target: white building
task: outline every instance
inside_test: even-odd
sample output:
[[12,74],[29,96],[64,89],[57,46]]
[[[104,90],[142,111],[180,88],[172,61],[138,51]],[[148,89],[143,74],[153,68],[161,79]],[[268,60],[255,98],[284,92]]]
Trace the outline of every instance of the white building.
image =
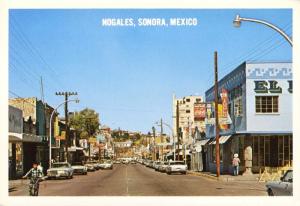
[[[203,118],[199,118],[198,105],[199,105],[204,102],[203,101],[203,97],[201,96],[193,96],[195,95],[186,96],[182,98],[178,98],[177,99],[175,95],[173,95],[173,131],[176,136],[177,133],[176,128],[179,128],[182,132],[182,142],[180,143],[187,144],[191,144],[193,140],[192,139],[192,135],[194,132],[196,127],[201,131],[205,131],[205,122],[204,124],[205,115]],[[176,121],[177,111],[177,102],[179,110],[178,112],[179,120],[179,125],[177,125],[177,119]]]

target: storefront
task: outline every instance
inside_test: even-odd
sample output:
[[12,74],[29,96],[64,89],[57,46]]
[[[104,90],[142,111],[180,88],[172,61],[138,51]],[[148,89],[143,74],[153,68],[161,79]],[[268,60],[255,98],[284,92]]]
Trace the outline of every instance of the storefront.
[[[221,125],[220,136],[220,151],[221,173],[232,173],[232,168],[231,163],[234,153],[238,153],[241,160],[240,171],[257,172],[265,167],[281,167],[293,165],[293,135],[292,120],[293,116],[292,105],[292,64],[275,62],[267,63],[251,63],[245,62],[238,67],[219,81],[219,94],[223,88],[228,92],[228,113],[233,122],[223,127]],[[215,172],[216,167],[215,162],[215,144],[212,140],[208,145],[208,161],[209,170]],[[207,137],[214,141],[215,135],[215,129],[214,124],[206,124],[206,131]],[[213,102],[214,98],[213,87],[206,92],[206,102]]]
[[9,179],[13,179],[19,177],[23,175],[23,148],[22,141],[23,125],[23,121],[22,110],[19,109],[11,106],[9,106],[9,143],[8,154],[9,158],[8,162],[9,166]]

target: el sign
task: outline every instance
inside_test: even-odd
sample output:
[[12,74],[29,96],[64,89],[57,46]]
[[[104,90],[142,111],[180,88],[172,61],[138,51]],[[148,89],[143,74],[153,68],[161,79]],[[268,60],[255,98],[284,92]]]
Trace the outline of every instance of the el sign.
[[[282,93],[282,88],[279,86],[277,81],[273,80],[267,80],[269,81],[262,80],[258,80],[260,81],[254,81],[255,85],[254,91],[257,93]],[[287,89],[289,93],[292,93],[293,88],[292,85],[292,80],[288,80],[288,89]]]

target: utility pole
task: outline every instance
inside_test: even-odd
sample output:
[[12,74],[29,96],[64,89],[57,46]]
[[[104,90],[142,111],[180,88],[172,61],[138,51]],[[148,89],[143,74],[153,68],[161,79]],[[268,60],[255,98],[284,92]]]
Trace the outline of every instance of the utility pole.
[[161,117],[161,125],[160,123],[161,129],[161,148],[162,146],[161,151],[161,160],[163,160],[163,148],[164,150],[163,145],[163,121]]
[[69,135],[68,118],[68,97],[73,95],[77,95],[77,92],[56,92],[56,95],[63,96],[65,97],[65,125],[66,129],[65,134],[65,161],[68,162],[68,149]]
[[217,176],[219,179],[220,173],[220,156],[219,139],[219,126],[218,109],[218,72],[218,62],[217,53],[215,50],[214,55],[214,68],[215,78],[214,93],[215,115],[215,125],[216,143],[216,168]]
[[[47,134],[47,123],[46,116],[47,110],[47,106],[44,99],[44,91],[43,84],[42,75],[40,78],[41,99],[44,107],[44,133],[45,137],[44,135],[43,140],[46,140]],[[47,165],[44,165],[44,167],[46,166],[47,168]],[[46,152],[46,149],[43,151]],[[41,162],[41,159],[38,160]],[[49,144],[49,148],[50,150],[50,146]],[[52,138],[50,137],[49,137],[50,139]],[[47,156],[46,153],[45,156]],[[44,161],[43,164],[45,164]],[[48,160],[47,162],[49,162]],[[49,166],[50,168],[50,165]]]
[[179,129],[179,102],[177,99],[176,108],[176,124],[177,138],[178,152],[177,158],[179,161],[179,138],[181,134],[179,133],[181,133]]
[[154,147],[153,145],[154,151],[154,158],[152,157],[153,160],[156,160],[156,133],[154,125],[152,128],[154,140],[154,145],[153,143]]

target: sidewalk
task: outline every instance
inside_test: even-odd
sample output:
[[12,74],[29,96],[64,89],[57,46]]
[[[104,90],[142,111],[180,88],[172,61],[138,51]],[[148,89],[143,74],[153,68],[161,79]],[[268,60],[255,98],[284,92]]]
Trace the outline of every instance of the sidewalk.
[[15,180],[9,180],[9,191],[15,190],[20,187],[23,187],[29,184],[29,180],[27,179],[17,179]]
[[[226,182],[237,181],[241,181],[250,182],[248,181],[254,182],[258,182],[259,178],[259,174],[254,174],[250,176],[244,176],[242,175],[234,176],[226,174],[222,175],[222,173],[219,178],[219,182],[220,181]],[[216,174],[208,172],[203,172],[189,171],[186,173],[192,175],[196,176],[200,176],[208,178],[215,180],[218,180]]]

